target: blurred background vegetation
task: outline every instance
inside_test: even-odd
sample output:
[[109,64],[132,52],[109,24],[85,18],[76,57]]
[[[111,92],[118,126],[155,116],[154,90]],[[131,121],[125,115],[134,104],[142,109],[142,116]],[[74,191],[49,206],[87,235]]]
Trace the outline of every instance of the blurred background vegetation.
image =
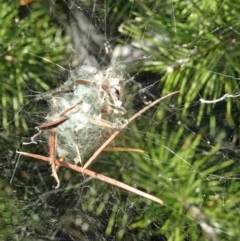
[[[216,99],[227,93],[239,94],[240,49],[239,2],[218,0],[214,1],[203,0],[125,1],[121,0],[89,1],[34,1],[20,6],[19,0],[8,2],[0,0],[2,8],[0,25],[1,45],[0,65],[1,71],[0,96],[0,163],[2,171],[0,177],[0,240],[164,240],[236,240],[240,238],[239,223],[239,213],[240,193],[238,189],[239,157],[239,98],[226,100],[213,105],[201,104],[198,99]],[[142,94],[154,98],[179,89],[181,94],[164,102],[142,117],[127,129],[128,138],[122,145],[144,149],[149,154],[144,156],[126,153],[103,154],[91,168],[99,172],[134,186],[164,200],[165,205],[161,206],[139,197],[119,190],[101,182],[73,173],[68,170],[60,170],[62,187],[56,191],[52,188],[54,181],[50,175],[49,167],[44,163],[34,160],[17,156],[14,152],[19,149],[35,153],[47,154],[47,145],[22,146],[23,139],[32,136],[35,132],[34,128],[46,114],[47,104],[40,94],[53,89],[65,80],[70,70],[84,63],[98,68],[120,63],[127,65],[126,70],[147,88]],[[133,111],[144,106],[136,101]],[[130,54],[124,55],[124,50],[128,50]],[[121,49],[116,58],[117,49]]]

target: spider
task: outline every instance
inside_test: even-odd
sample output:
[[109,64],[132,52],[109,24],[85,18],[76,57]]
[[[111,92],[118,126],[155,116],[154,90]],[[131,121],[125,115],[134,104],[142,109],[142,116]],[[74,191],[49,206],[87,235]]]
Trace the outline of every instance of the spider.
[[[139,111],[130,118],[110,135],[110,136],[94,153],[89,160],[85,163],[83,167],[78,166],[65,161],[63,156],[58,159],[56,157],[56,147],[57,141],[55,129],[56,128],[69,120],[71,118],[63,116],[67,113],[71,111],[84,100],[80,99],[71,106],[62,111],[58,114],[56,119],[50,122],[41,125],[36,128],[40,131],[32,137],[31,143],[35,143],[34,138],[42,132],[45,131],[49,131],[49,155],[48,157],[31,153],[17,151],[18,154],[28,156],[40,160],[49,162],[51,166],[52,175],[55,179],[57,183],[56,189],[60,186],[60,182],[57,174],[57,170],[62,166],[92,177],[100,180],[123,189],[141,196],[156,202],[162,205],[164,202],[160,199],[137,189],[124,183],[87,169],[89,166],[97,157],[102,151],[130,151],[145,152],[139,149],[127,148],[112,148],[108,146],[118,135],[121,131],[129,125],[132,121],[152,107],[166,98],[175,94],[179,93],[179,91],[176,91],[156,100],[145,107]],[[111,127],[105,122],[97,121],[89,119],[88,121],[101,126],[107,125],[107,127]]]

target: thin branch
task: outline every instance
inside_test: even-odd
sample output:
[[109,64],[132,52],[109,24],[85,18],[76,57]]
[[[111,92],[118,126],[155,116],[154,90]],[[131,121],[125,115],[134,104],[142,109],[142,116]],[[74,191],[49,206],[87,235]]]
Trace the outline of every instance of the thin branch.
[[201,98],[201,99],[198,100],[202,103],[210,104],[219,102],[225,100],[227,98],[235,98],[240,96],[240,94],[236,95],[228,94],[226,94],[224,95],[218,99],[214,100],[205,100]]
[[65,121],[69,119],[70,118],[64,117],[65,118],[61,118],[51,122],[43,124],[35,128],[41,131],[44,130],[49,130],[54,128],[65,122]]
[[59,188],[60,184],[60,182],[56,171],[55,160],[55,152],[56,154],[55,149],[56,145],[55,140],[55,130],[53,129],[50,130],[49,141],[49,153],[50,157],[49,158],[52,170],[52,175],[55,179],[57,183],[57,186],[54,188]]
[[[139,190],[128,185],[123,183],[116,180],[90,170],[65,162],[59,161],[60,160],[55,160],[55,164],[58,166],[63,166],[67,168],[71,169],[77,172],[82,173],[94,178],[110,184],[125,190],[143,197],[149,199],[162,205],[165,203],[160,199],[156,197]],[[44,161],[51,162],[51,161],[50,157],[41,156],[41,155],[34,154],[23,152],[18,152],[16,153],[27,156]]]
[[110,146],[106,147],[106,148],[102,150],[105,152],[132,152],[144,154],[146,153],[146,151],[139,149],[133,148],[117,147],[108,147]]
[[83,169],[86,169],[97,157],[117,136],[121,131],[129,125],[132,121],[158,103],[167,98],[175,94],[179,93],[179,91],[175,91],[167,95],[156,100],[145,107],[135,114],[124,124],[119,128],[119,130],[114,132],[105,142],[92,156],[85,164],[83,167]]
[[68,112],[75,108],[75,107],[81,103],[82,103],[82,101],[84,100],[80,99],[77,101],[71,106],[59,113],[58,116],[62,116],[66,114]]

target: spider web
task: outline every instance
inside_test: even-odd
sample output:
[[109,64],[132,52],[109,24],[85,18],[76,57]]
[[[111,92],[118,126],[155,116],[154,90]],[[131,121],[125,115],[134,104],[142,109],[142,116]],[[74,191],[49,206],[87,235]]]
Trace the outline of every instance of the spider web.
[[[165,202],[163,206],[95,179],[63,168],[58,171],[62,186],[58,189],[53,189],[54,183],[49,166],[39,161],[14,154],[18,150],[48,156],[48,141],[40,136],[37,145],[22,145],[37,133],[34,127],[45,122],[49,107],[48,96],[50,92],[40,93],[31,89],[31,85],[26,86],[25,97],[31,100],[21,108],[20,113],[28,120],[29,132],[9,142],[15,146],[10,152],[2,152],[7,164],[0,164],[4,167],[2,197],[7,192],[11,200],[7,208],[15,210],[8,227],[14,235],[5,234],[4,240],[156,240],[234,240],[239,238],[239,200],[238,185],[239,135],[238,98],[231,98],[211,104],[201,103],[198,99],[212,100],[220,98],[225,94],[239,94],[239,72],[237,48],[240,36],[239,26],[234,7],[222,0],[211,3],[192,1],[186,9],[184,3],[166,1],[159,3],[153,0],[146,3],[139,1],[108,1],[100,2],[71,1],[62,3],[61,8],[68,8],[65,28],[66,34],[72,36],[67,48],[66,66],[50,62],[54,69],[58,73],[60,81],[53,89],[63,85],[70,72],[80,65],[90,66],[100,70],[110,68],[117,69],[140,84],[133,84],[127,94],[135,96],[129,106],[129,117],[149,103],[166,94],[180,89],[180,94],[162,102],[141,116],[127,127],[114,142],[114,146],[137,148],[147,152],[143,154],[126,152],[103,152],[89,168],[89,169],[121,181],[160,198]],[[51,12],[61,23],[62,17],[57,15],[57,5],[53,3]],[[189,17],[194,23],[199,17],[199,29],[191,27]],[[164,22],[160,22],[155,13],[165,15]],[[4,220],[9,220],[8,216],[0,217],[0,224],[5,225]],[[203,20],[197,15],[201,11],[205,12]],[[223,11],[232,12],[232,16],[226,16]],[[47,59],[39,54],[38,59]],[[5,210],[6,216],[13,213]]]

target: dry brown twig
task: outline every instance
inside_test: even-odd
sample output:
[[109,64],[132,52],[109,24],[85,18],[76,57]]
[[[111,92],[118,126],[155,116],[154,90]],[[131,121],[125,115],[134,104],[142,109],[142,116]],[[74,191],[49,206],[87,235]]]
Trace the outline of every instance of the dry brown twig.
[[[175,94],[179,93],[179,91],[175,91],[165,96],[160,98],[146,106],[134,115],[107,139],[103,145],[98,149],[86,163],[83,168],[66,162],[60,161],[56,159],[55,143],[56,139],[54,128],[68,120],[68,118],[61,118],[50,123],[44,124],[38,127],[40,131],[45,130],[50,130],[49,141],[49,152],[50,156],[48,157],[30,153],[22,152],[17,151],[17,153],[23,155],[31,157],[39,160],[46,161],[50,163],[52,168],[52,175],[57,182],[56,188],[58,188],[60,184],[57,174],[56,170],[56,166],[63,166],[73,170],[103,181],[128,191],[149,199],[163,205],[164,202],[160,199],[130,186],[116,180],[90,170],[86,169],[97,157],[105,149],[109,149],[108,145],[113,141],[122,130],[128,126],[130,122],[131,122],[139,116],[163,100]],[[73,106],[61,112],[58,116],[61,116],[76,106],[74,104]],[[126,147],[126,151],[130,150]],[[124,151],[121,148],[120,151]],[[111,151],[111,147],[109,150]]]

